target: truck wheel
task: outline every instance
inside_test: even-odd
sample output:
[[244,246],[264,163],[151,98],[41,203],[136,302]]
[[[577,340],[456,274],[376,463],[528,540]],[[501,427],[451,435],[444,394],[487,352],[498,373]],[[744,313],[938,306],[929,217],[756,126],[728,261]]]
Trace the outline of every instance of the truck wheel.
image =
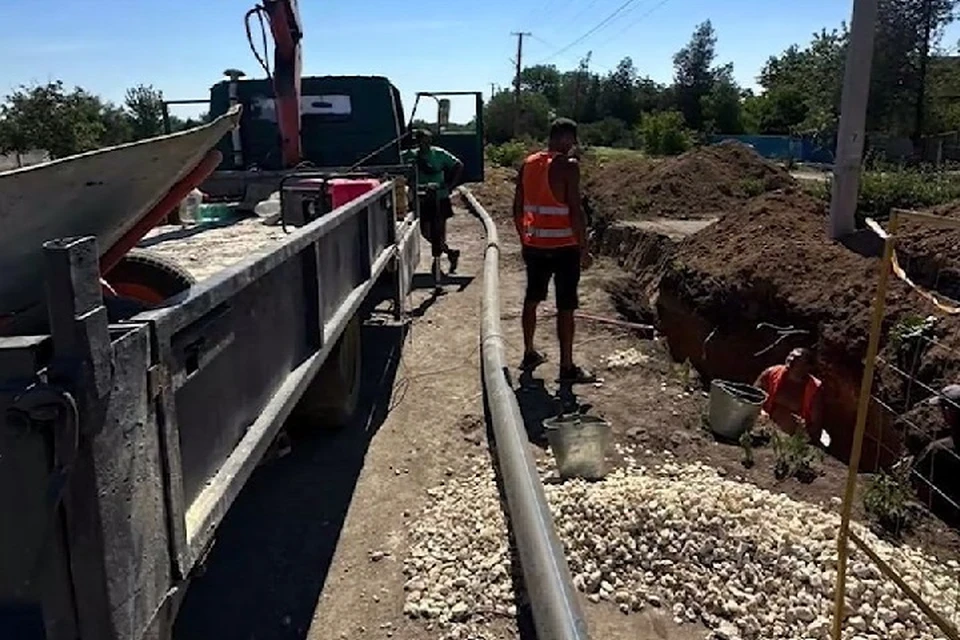
[[359,317],[354,317],[345,328],[342,334],[299,402],[293,413],[294,419],[307,425],[333,429],[344,427],[350,422],[359,402],[361,382],[361,323]]
[[154,306],[188,289],[197,282],[191,274],[175,262],[150,251],[134,249],[122,258],[120,262],[107,274],[106,279],[116,292],[120,298],[134,300]]

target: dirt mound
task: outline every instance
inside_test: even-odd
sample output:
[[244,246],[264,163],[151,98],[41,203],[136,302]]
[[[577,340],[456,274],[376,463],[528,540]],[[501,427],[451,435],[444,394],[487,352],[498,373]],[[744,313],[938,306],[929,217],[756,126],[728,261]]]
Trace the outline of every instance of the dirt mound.
[[660,217],[679,219],[699,219],[720,216],[762,193],[795,186],[796,182],[786,171],[761,157],[749,147],[735,142],[726,142],[718,145],[699,147],[674,158],[654,160],[628,156],[603,159],[584,169],[587,176],[584,190],[599,215],[607,219],[630,219]]
[[517,170],[513,169],[489,166],[485,167],[485,180],[481,183],[467,184],[468,188],[491,215],[496,218],[511,216]]
[[[817,347],[820,373],[825,382],[825,418],[834,438],[833,453],[844,460],[848,456],[877,277],[877,258],[866,257],[827,239],[827,222],[821,202],[797,188],[761,195],[736,208],[713,224],[677,243],[672,253],[637,274],[630,287],[620,287],[619,298],[640,307],[648,305],[652,279],[656,281],[655,312],[675,359],[690,362],[706,377],[752,381],[764,367],[780,362],[793,346]],[[925,287],[940,288],[946,273],[960,265],[958,258],[942,249],[960,244],[960,233],[905,227],[899,247],[902,263],[936,265],[939,280],[911,271],[911,275]],[[916,368],[915,378],[936,389],[960,376],[960,319],[941,315],[936,330],[937,345],[930,349]],[[864,454],[866,466],[890,464],[903,450],[905,433],[893,427],[893,415],[874,406]],[[896,278],[892,281],[885,319],[885,335],[902,317],[936,315],[936,310]],[[876,386],[879,397],[898,412],[909,410],[930,394],[884,368],[878,376]],[[935,414],[927,413],[920,430],[932,434],[940,428]],[[780,335],[770,325],[804,331],[771,347]],[[888,363],[897,361],[895,346],[885,344],[882,356]]]

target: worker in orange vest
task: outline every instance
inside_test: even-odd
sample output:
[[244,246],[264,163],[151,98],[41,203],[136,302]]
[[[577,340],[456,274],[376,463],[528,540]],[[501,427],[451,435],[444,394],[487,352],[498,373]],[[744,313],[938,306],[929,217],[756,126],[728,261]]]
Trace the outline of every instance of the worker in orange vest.
[[560,367],[559,382],[570,384],[595,382],[596,377],[573,361],[574,313],[578,306],[578,288],[581,270],[590,267],[592,260],[587,244],[586,220],[581,205],[580,180],[580,166],[574,152],[577,142],[577,123],[562,117],[551,125],[547,150],[535,153],[526,158],[517,177],[513,209],[515,224],[522,243],[522,254],[526,267],[527,284],[522,316],[524,351],[521,369],[531,371],[544,362],[546,357],[534,347],[538,304],[546,299],[550,279],[554,279],[557,313],[557,332],[560,350]]
[[796,348],[789,353],[784,364],[772,366],[763,370],[754,385],[767,393],[767,399],[762,408],[775,424],[790,435],[804,430],[813,443],[820,441],[823,426],[822,417],[821,381],[812,375],[815,362],[813,354],[810,350],[803,348]]

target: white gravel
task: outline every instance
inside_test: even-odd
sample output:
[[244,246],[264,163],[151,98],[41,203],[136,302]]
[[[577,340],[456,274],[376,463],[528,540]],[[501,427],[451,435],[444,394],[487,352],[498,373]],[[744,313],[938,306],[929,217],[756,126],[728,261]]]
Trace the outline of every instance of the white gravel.
[[[677,623],[701,625],[705,638],[788,639],[828,638],[832,614],[838,516],[822,508],[722,477],[704,464],[665,464],[649,471],[630,462],[601,482],[573,481],[545,486],[577,588],[599,606],[618,607],[625,615],[651,606],[664,607]],[[492,471],[484,460],[466,477],[456,477],[430,492],[430,503],[411,532],[413,543],[404,570],[407,577],[405,613],[440,627],[444,638],[483,638],[483,622],[493,617],[512,617],[516,613],[505,527]],[[847,593],[850,610],[843,637],[858,640],[932,640],[943,636],[861,553],[852,554]],[[906,576],[909,583],[935,601],[935,609],[949,620],[956,620],[960,598],[960,567],[956,562],[940,563],[916,549],[892,546],[856,524],[858,534]]]
[[259,218],[246,218],[225,226],[207,225],[195,225],[184,227],[177,225],[164,225],[154,228],[139,245],[175,261],[190,272],[198,280],[203,280],[230,266],[247,258],[264,252],[286,235],[281,227],[264,225]]

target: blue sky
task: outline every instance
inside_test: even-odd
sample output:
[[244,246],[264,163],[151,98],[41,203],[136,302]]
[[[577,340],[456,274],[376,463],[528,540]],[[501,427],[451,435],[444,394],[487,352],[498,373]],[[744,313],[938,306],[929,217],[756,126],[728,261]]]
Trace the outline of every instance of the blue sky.
[[[534,33],[525,43],[524,60],[533,63],[543,60],[572,68],[583,54],[592,49],[595,70],[611,69],[623,56],[630,55],[641,72],[663,82],[672,77],[671,55],[687,41],[696,24],[711,18],[717,32],[719,62],[733,62],[737,80],[750,87],[766,58],[793,43],[806,43],[813,32],[849,19],[850,0],[624,0],[488,0],[459,8],[448,0],[420,0],[414,4],[393,0],[301,0],[305,74],[373,74],[389,76],[403,93],[408,111],[416,90],[481,90],[488,95],[491,83],[509,85],[517,40],[509,33],[520,29]],[[119,102],[126,88],[139,83],[154,84],[170,99],[206,97],[209,86],[220,79],[222,70],[236,66],[255,76],[259,69],[247,46],[242,17],[254,0],[7,0],[0,3],[0,23],[6,26],[0,44],[0,94],[19,85],[59,78]],[[562,54],[552,55],[593,28],[624,4],[624,9],[589,37]],[[454,103],[454,119],[470,118],[465,103]],[[952,27],[945,42],[956,43],[960,30]]]

